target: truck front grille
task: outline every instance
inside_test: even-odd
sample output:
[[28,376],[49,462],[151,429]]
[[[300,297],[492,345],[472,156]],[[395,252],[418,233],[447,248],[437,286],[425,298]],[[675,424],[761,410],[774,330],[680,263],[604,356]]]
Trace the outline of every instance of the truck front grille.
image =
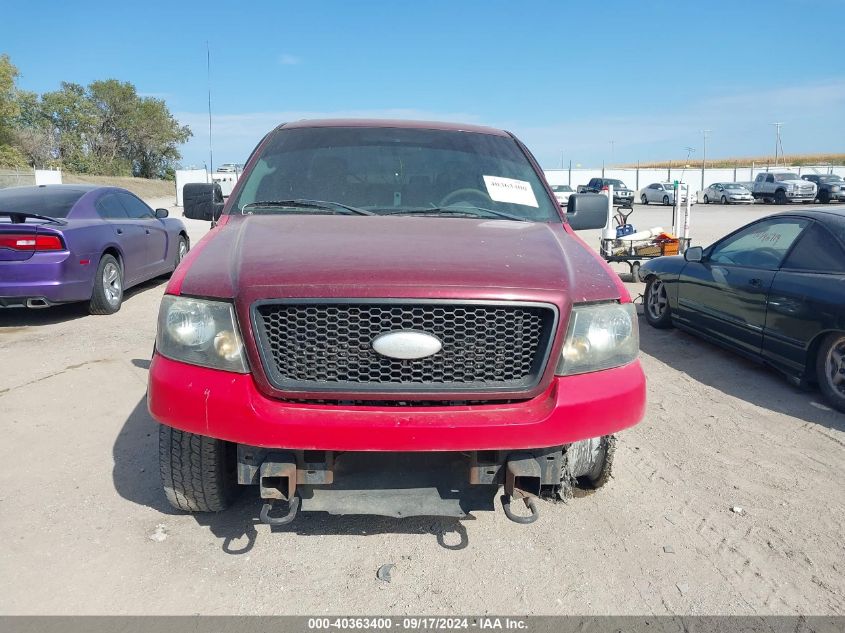
[[[505,303],[418,301],[373,301],[325,302],[313,300],[260,301],[252,307],[252,318],[264,369],[270,384],[282,391],[333,392],[524,392],[538,383],[546,366],[556,326],[557,310],[551,305],[515,302]],[[385,357],[373,351],[372,342],[378,335],[397,330],[411,330],[431,334],[441,341],[442,349],[432,356],[415,360],[402,360]]]

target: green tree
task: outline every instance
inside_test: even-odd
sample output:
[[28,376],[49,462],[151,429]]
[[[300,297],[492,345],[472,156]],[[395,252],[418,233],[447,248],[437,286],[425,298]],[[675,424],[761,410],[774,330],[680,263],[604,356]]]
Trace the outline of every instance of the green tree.
[[14,121],[18,116],[20,111],[16,98],[16,80],[19,75],[19,71],[12,63],[7,54],[1,54],[0,59],[0,166],[13,167],[26,167],[26,162],[24,156],[14,145],[15,133]]

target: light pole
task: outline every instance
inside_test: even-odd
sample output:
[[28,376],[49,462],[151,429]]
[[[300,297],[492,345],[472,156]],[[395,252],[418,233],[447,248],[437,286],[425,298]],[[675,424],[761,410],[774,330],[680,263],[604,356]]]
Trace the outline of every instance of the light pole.
[[784,122],[776,122],[771,124],[776,127],[775,167],[777,167],[778,163],[778,152],[780,148],[781,155],[783,155],[781,139],[781,128]]
[[712,130],[706,129],[701,131],[703,138],[703,149],[701,173],[701,190],[703,190],[705,186],[705,180],[706,158],[706,148],[708,135]]

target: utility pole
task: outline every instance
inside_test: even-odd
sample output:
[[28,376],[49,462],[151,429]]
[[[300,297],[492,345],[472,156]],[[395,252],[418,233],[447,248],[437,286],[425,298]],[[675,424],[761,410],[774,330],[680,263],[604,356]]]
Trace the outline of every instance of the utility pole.
[[561,150],[560,167],[562,170],[564,167],[564,152],[562,151]]
[[701,131],[703,138],[703,152],[701,172],[701,190],[705,189],[705,179],[706,159],[706,155],[707,139],[709,134],[712,130],[706,129]]
[[776,128],[775,167],[777,167],[778,163],[778,152],[780,149],[781,156],[783,156],[782,146],[781,139],[781,128],[784,122],[776,122],[771,124]]
[[610,162],[612,167],[612,165],[614,161],[614,146],[615,142],[614,140],[610,140],[611,152]]

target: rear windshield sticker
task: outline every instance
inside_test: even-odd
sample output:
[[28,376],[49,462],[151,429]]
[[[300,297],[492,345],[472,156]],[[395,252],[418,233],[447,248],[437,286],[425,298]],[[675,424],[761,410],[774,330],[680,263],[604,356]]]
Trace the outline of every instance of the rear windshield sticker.
[[515,179],[485,175],[483,177],[489,195],[491,199],[498,202],[511,203],[538,208],[538,203],[532,188],[529,182]]

